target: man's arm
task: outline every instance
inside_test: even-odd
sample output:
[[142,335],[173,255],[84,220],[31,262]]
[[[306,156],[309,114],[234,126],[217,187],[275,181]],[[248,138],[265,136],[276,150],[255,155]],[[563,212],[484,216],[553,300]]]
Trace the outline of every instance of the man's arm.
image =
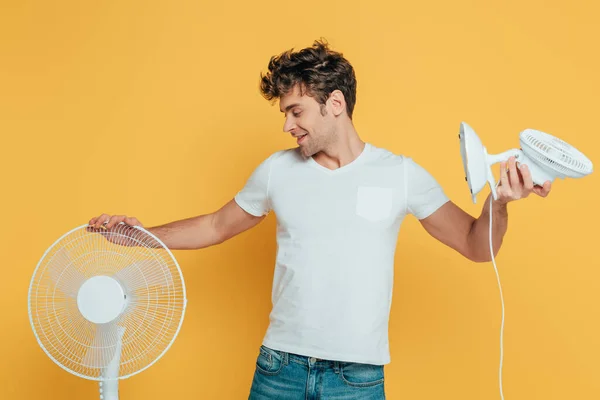
[[[422,225],[430,235],[457,251],[468,259],[477,262],[491,261],[489,241],[490,194],[486,200],[480,216],[476,219],[451,202],[447,202],[431,215],[421,220]],[[528,197],[532,192],[541,197],[546,197],[552,188],[549,181],[545,182],[543,186],[534,186],[529,169],[524,165],[517,169],[515,158],[511,157],[507,162],[502,162],[500,168],[500,184],[497,188],[497,199],[492,202],[493,247],[494,257],[498,254],[505,234],[507,230],[508,220],[507,204],[512,201]]]
[[[472,257],[471,260],[478,262],[486,262],[491,260],[489,237],[490,219],[490,200],[493,196],[489,194],[485,201],[483,209],[479,218],[474,221],[468,236],[468,242]],[[508,228],[508,215],[507,204],[500,201],[496,201],[492,200],[492,238],[493,254],[495,258],[499,251]]]
[[257,217],[250,214],[245,211],[232,199],[216,212],[169,223],[164,225],[148,228],[149,231],[154,234],[165,243],[165,245],[171,249],[200,249],[219,244],[255,226],[265,218],[265,216]]
[[[426,218],[420,220],[421,224],[430,235],[458,252],[470,260],[477,262],[491,261],[489,242],[489,196],[483,208],[481,215],[476,219],[449,200],[435,212]],[[506,204],[499,203],[492,206],[493,220],[493,240],[494,256],[498,255],[507,228],[508,216]]]
[[[200,249],[219,244],[255,226],[265,218],[265,216],[256,217],[246,212],[233,199],[214,213],[197,216],[146,229],[159,238],[168,248],[173,250]],[[104,214],[90,220],[89,224],[98,228],[105,224],[107,231],[120,222],[130,225],[144,226],[135,218],[122,215],[111,216]]]

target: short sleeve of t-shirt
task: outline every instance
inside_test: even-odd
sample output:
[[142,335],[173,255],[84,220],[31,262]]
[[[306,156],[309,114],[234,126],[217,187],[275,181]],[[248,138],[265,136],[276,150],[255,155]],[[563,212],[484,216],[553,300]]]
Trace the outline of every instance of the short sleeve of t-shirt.
[[240,207],[250,214],[256,216],[261,216],[266,215],[270,211],[269,190],[269,183],[273,156],[270,156],[259,165],[252,173],[243,188],[235,195],[235,200]]
[[408,212],[412,214],[418,219],[423,219],[429,216],[449,200],[442,188],[431,174],[409,157],[405,157],[406,187]]

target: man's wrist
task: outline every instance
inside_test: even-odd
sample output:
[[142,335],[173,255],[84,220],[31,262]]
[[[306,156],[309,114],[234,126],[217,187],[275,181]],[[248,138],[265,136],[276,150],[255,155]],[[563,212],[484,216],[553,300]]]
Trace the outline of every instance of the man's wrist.
[[494,213],[498,213],[503,214],[507,213],[508,202],[500,200],[493,200],[492,203],[492,208]]

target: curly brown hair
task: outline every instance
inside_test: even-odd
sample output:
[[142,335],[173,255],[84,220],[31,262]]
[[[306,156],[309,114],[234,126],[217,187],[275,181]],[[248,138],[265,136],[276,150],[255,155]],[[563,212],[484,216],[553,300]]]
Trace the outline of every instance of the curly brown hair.
[[268,100],[278,99],[292,91],[295,86],[299,84],[300,94],[305,92],[323,106],[331,93],[335,90],[339,90],[343,93],[346,103],[346,111],[351,120],[356,98],[356,79],[354,70],[351,64],[344,58],[342,53],[331,50],[325,39],[315,40],[312,46],[295,52],[291,49],[271,58],[268,65],[268,71],[265,75],[261,73],[260,88],[261,94]]

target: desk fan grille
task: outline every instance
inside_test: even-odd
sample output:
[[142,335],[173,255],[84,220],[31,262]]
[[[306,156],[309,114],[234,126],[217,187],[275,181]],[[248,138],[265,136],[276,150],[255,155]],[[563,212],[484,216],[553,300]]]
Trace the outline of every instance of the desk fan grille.
[[[51,359],[67,371],[87,379],[102,380],[103,372],[115,354],[119,337],[123,332],[119,371],[119,378],[126,378],[147,368],[159,359],[168,349],[177,335],[184,317],[185,305],[185,287],[179,266],[169,250],[155,237],[143,229],[120,224],[108,231],[82,226],[66,234],[50,247],[39,262],[31,281],[28,301],[30,321],[38,342]],[[123,289],[126,304],[120,315],[110,322],[97,324],[88,321],[79,310],[77,300],[78,290],[87,279],[97,276],[108,276],[117,280]]]
[[572,146],[558,138],[540,131],[530,129],[526,129],[520,135],[521,144],[528,157],[530,157],[543,165],[551,168],[563,175],[571,177],[578,177],[591,173],[593,168],[591,162],[578,150]]

